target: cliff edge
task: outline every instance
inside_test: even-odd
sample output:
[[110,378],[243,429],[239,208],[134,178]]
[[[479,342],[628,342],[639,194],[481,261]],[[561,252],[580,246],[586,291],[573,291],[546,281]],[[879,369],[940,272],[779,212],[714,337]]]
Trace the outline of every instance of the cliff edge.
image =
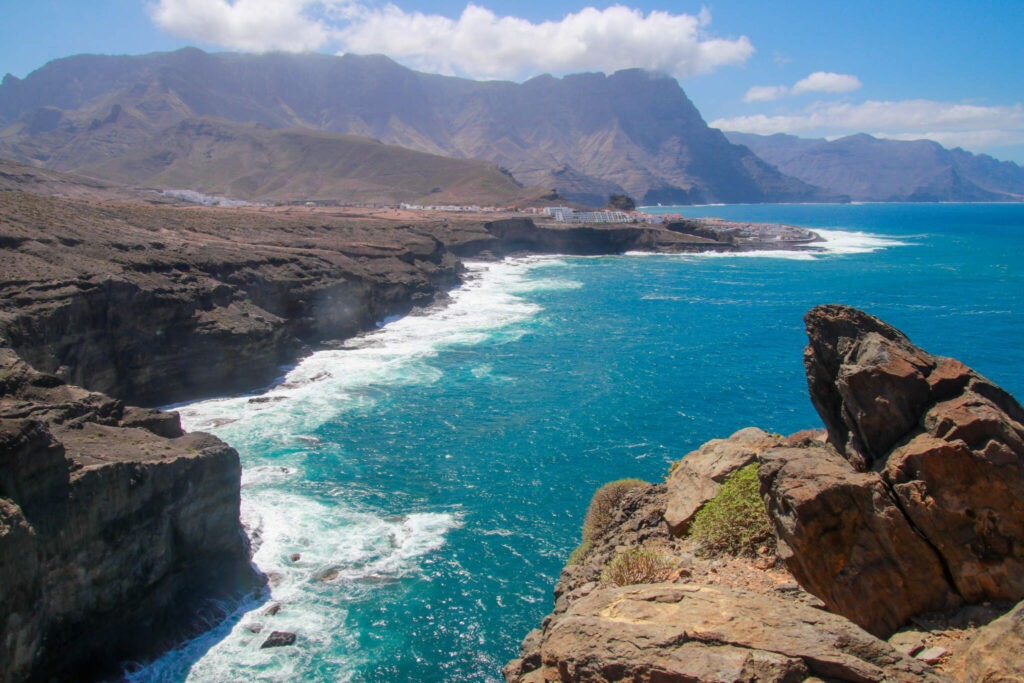
[[811,397],[828,430],[782,437],[751,428],[706,444],[676,464],[664,483],[651,486],[632,480],[610,483],[595,493],[584,527],[584,538],[555,585],[555,610],[522,643],[521,656],[504,667],[507,681],[951,681],[1019,680],[1024,642],[1022,614],[1024,541],[1024,411],[1008,393],[957,361],[927,354],[894,328],[856,309],[830,304],[812,309],[805,318],[809,339],[804,358]]
[[217,614],[210,598],[240,597],[261,585],[262,579],[250,564],[249,544],[238,523],[240,468],[237,452],[210,434],[182,432],[177,414],[131,407],[104,395],[65,384],[56,377],[36,372],[8,348],[0,348],[0,616],[0,671],[4,680],[88,680],[113,673],[121,660],[159,652],[197,627],[196,618]]

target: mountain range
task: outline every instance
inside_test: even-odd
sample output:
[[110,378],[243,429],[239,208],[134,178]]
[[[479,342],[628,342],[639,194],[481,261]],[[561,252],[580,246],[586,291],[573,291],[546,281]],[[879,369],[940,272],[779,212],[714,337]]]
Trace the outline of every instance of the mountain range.
[[[22,79],[7,75],[0,86],[0,155],[19,161],[106,178],[157,183],[195,181],[189,189],[233,191],[256,196],[287,184],[286,174],[330,175],[324,159],[307,168],[299,147],[310,139],[298,134],[272,134],[269,129],[291,129],[308,135],[341,134],[359,136],[433,155],[487,161],[509,171],[521,185],[554,189],[569,199],[593,205],[604,204],[610,194],[628,194],[643,203],[822,201],[831,198],[816,187],[785,175],[708,125],[673,78],[636,69],[605,75],[540,76],[521,84],[501,81],[481,82],[412,71],[383,56],[206,53],[192,47],[172,52],[133,56],[84,55],[55,60]],[[235,139],[226,150],[209,143],[211,127]],[[259,146],[270,139],[287,150],[264,154]],[[235,159],[212,168],[202,160],[224,155]],[[306,194],[342,191],[298,184]]]
[[865,134],[852,135],[831,141],[820,139],[806,139],[784,134],[766,136],[726,131],[729,140],[747,147],[760,157],[783,172],[834,193],[847,195],[854,201],[899,201],[922,202],[949,201],[1024,201],[1024,169],[1012,162],[997,160],[987,155],[976,155],[959,148],[949,150],[930,140],[907,141],[876,138]]

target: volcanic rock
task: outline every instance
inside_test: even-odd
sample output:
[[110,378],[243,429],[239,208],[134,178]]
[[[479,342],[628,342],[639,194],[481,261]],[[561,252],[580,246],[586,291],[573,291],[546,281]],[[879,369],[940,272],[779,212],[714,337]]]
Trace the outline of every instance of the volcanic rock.
[[273,631],[261,645],[261,649],[280,647],[291,645],[295,643],[296,639],[296,634],[291,632]]
[[916,662],[839,616],[772,595],[760,595],[727,587],[689,584],[656,584],[602,589],[576,601],[567,612],[549,621],[539,639],[540,669],[527,670],[538,658],[515,660],[504,670],[508,681],[802,681],[813,675],[835,681],[948,681],[920,663]]
[[764,452],[758,469],[765,506],[775,525],[779,554],[802,587],[822,599],[831,611],[844,615],[875,635],[886,637],[914,614],[943,610],[958,605],[960,597],[946,578],[940,556],[915,531],[878,473],[856,471],[850,463],[828,448],[778,448]]
[[950,671],[958,680],[985,683],[1000,681],[1015,682],[1024,681],[1024,601],[1006,614],[981,629],[967,647],[955,653],[950,662]]
[[[875,538],[866,544],[851,537],[836,546],[867,552],[866,547],[888,548],[887,559],[877,558],[860,578],[844,568],[851,559],[847,554],[826,554],[820,559],[839,583],[830,586],[806,570],[814,560],[800,549],[816,547],[819,526],[810,514],[820,514],[824,501],[803,511],[786,503],[784,491],[799,490],[800,484],[780,481],[780,473],[806,470],[802,464],[784,464],[762,469],[762,494],[793,554],[787,559],[799,581],[826,601],[842,589],[865,595],[877,580],[895,587],[896,594],[907,597],[931,586],[929,599],[893,600],[892,610],[908,617],[925,604],[948,604],[950,590],[968,602],[1024,598],[1024,506],[1019,495],[1024,488],[1024,410],[1008,393],[957,361],[931,355],[913,345],[900,331],[858,310],[832,304],[812,309],[805,318],[810,341],[804,353],[811,398],[828,429],[829,441],[851,464],[845,478],[838,475],[841,466],[832,459],[830,474],[836,480],[823,488],[864,489],[853,497],[874,500],[875,522],[848,528]],[[921,543],[905,546],[880,536],[893,533],[889,525],[878,525],[877,519],[896,519],[897,512],[934,553],[921,551]],[[884,566],[905,567],[908,562],[932,564],[933,555],[939,560],[929,572],[912,572],[916,586],[910,589],[902,569],[883,582],[874,572]],[[893,618],[858,622],[881,634]],[[791,452],[770,455],[776,461],[800,455]],[[866,616],[859,611],[841,612],[856,620]],[[818,473],[811,472],[799,480],[814,481]]]
[[664,517],[672,534],[681,535],[685,533],[697,512],[718,493],[723,482],[734,472],[756,460],[759,453],[765,449],[781,445],[780,440],[755,427],[751,427],[736,432],[727,439],[716,439],[703,444],[698,450],[688,453],[675,467],[665,482],[668,492]]
[[219,611],[212,599],[228,600],[253,590],[261,581],[250,565],[249,547],[239,522],[239,454],[212,435],[182,433],[177,414],[126,408],[120,401],[62,383],[58,378],[36,372],[7,348],[0,348],[0,679],[7,681],[40,680],[86,680],[113,673],[118,661],[155,654],[203,626],[201,620],[216,617]]

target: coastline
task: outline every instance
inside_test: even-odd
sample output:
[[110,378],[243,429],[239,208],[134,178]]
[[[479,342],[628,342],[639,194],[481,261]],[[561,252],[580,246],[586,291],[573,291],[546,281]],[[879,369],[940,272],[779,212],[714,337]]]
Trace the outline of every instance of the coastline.
[[[684,253],[675,257],[682,258],[706,258],[710,256],[706,254]],[[732,254],[735,256],[741,256],[741,254]],[[721,256],[725,257],[726,255]]]

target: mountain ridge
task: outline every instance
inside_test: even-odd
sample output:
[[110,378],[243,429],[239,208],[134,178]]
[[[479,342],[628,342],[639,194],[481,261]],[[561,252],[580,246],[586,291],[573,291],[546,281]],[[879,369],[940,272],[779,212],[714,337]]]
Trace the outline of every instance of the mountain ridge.
[[[123,155],[127,147],[183,119],[206,116],[279,128],[306,128],[365,137],[427,153],[489,161],[510,170],[523,185],[554,188],[572,200],[601,206],[610,194],[628,194],[645,203],[742,202],[836,200],[812,186],[781,174],[745,148],[731,144],[718,130],[710,128],[673,78],[633,68],[610,75],[591,73],[561,77],[539,76],[520,84],[504,81],[480,82],[412,71],[383,56],[206,53],[193,47],[177,51],[130,57],[83,55],[53,61],[23,79],[6,78],[0,88],[0,154],[62,170],[77,170],[82,164],[81,145],[96,145],[95,153],[111,157]],[[139,114],[114,138],[99,140],[90,127],[115,115],[116,107]]]
[[931,140],[908,141],[883,139],[860,133],[833,140],[801,138],[781,133],[769,136],[726,131],[725,136],[736,144],[742,144],[783,172],[833,192],[845,194],[858,201],[1024,201],[1024,169],[1012,162],[997,160],[987,155],[976,155],[959,148],[950,150]]

